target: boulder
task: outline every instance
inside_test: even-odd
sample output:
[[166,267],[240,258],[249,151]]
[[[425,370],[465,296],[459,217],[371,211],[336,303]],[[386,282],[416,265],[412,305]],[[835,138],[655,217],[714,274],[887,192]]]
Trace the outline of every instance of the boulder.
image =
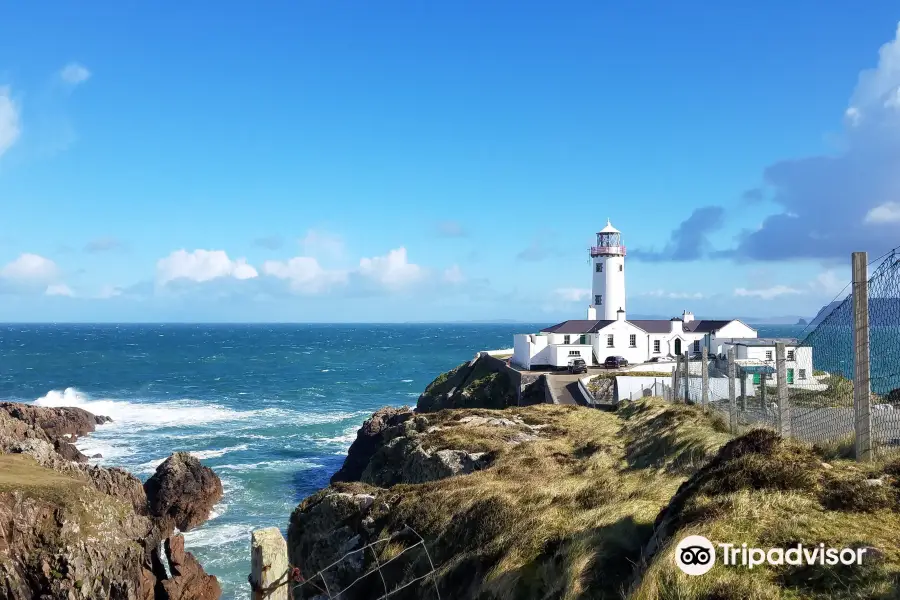
[[165,551],[171,573],[171,577],[161,580],[159,585],[162,589],[162,593],[157,595],[163,600],[218,600],[221,595],[221,589],[215,576],[208,575],[193,555],[184,549],[184,538],[181,534],[169,537],[165,541]]
[[59,455],[65,459],[75,462],[84,463],[88,462],[88,457],[78,450],[78,448],[73,444],[67,441],[61,439],[57,439],[54,444],[54,448]]
[[223,497],[223,489],[220,479],[210,468],[203,466],[197,458],[187,453],[179,452],[170,456],[157,468],[155,474],[143,485],[149,505],[150,514],[155,517],[171,517],[178,528],[182,531],[187,531],[205,522],[208,518],[213,506]]
[[364,422],[362,426],[358,431],[356,439],[351,445],[343,465],[331,478],[331,483],[350,481],[359,481],[374,454],[385,443],[388,432],[403,424],[415,415],[409,407],[405,406],[400,408],[386,407],[380,409]]

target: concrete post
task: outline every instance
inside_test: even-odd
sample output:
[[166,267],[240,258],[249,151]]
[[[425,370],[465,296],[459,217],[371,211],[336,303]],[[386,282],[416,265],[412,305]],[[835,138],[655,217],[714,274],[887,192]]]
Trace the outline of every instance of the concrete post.
[[250,579],[254,591],[252,596],[253,600],[288,600],[289,596],[288,567],[288,559],[287,544],[278,528],[273,527],[254,530],[251,537],[251,570]]
[[739,376],[740,400],[741,411],[746,411],[746,376],[742,371]]
[[681,356],[676,354],[676,362],[672,377],[672,401],[677,402],[679,398],[680,372]]
[[790,437],[791,433],[790,402],[788,393],[784,343],[780,342],[776,342],[776,371],[777,383],[776,381],[778,413],[777,419],[778,433],[785,438]]
[[684,375],[685,383],[684,400],[685,404],[690,404],[690,364],[689,355],[686,350],[684,357]]
[[709,398],[708,360],[708,349],[705,344],[702,349],[701,378],[702,383],[701,398],[701,404],[704,411],[707,410]]
[[736,394],[735,389],[736,368],[735,359],[735,350],[733,346],[728,352],[728,364],[727,368],[729,383],[729,412],[730,430],[732,434],[737,434],[737,425],[735,399]]
[[767,387],[766,382],[768,374],[764,372],[760,374],[760,379],[761,385],[759,390],[761,403],[764,410],[768,409],[767,391]]
[[852,257],[852,294],[853,320],[854,364],[854,396],[855,430],[856,435],[855,448],[856,459],[861,462],[873,461],[874,455],[871,431],[870,358],[870,341],[869,330],[867,256],[867,252],[853,252]]

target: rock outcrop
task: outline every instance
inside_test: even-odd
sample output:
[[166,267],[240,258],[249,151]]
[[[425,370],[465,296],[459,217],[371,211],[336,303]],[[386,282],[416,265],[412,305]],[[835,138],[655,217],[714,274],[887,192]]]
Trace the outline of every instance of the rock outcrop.
[[[174,454],[166,469],[157,473],[162,493],[154,497],[168,506],[167,514],[152,516],[145,491],[139,479],[124,470],[83,464],[86,459],[70,441],[94,431],[94,426],[109,420],[79,409],[47,408],[0,402],[0,597],[4,600],[44,600],[94,598],[122,600],[157,600],[218,599],[220,592],[216,578],[206,574],[193,556],[185,552],[180,536],[171,537],[176,523],[193,527],[205,521],[212,505],[222,496],[221,484],[215,474],[194,458]],[[158,551],[164,540],[171,578]],[[186,486],[187,494],[181,499],[172,500],[180,494],[179,485]]]
[[203,523],[208,519],[213,507],[223,496],[223,489],[220,479],[210,468],[203,466],[197,458],[187,453],[174,453],[157,468],[156,472],[144,485],[151,515],[161,518],[170,517],[181,531],[187,531]]
[[172,576],[160,582],[163,592],[161,600],[217,600],[221,595],[221,589],[216,578],[207,574],[193,555],[184,549],[184,538],[180,534],[168,538],[165,542],[165,551]]
[[385,442],[384,436],[385,432],[406,422],[415,415],[409,407],[405,406],[400,408],[388,407],[381,408],[363,423],[362,427],[358,430],[356,438],[349,448],[347,457],[342,467],[331,478],[332,483],[343,481],[358,481],[373,455]]

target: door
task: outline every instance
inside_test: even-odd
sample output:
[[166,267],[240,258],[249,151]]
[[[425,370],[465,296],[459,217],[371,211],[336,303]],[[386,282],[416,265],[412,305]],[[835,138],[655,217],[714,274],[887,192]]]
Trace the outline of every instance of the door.
[[680,356],[682,354],[681,347],[681,341],[680,339],[676,339],[674,345],[674,352],[676,356]]
[[761,380],[760,375],[759,373],[754,373],[753,376],[753,384],[755,385],[759,385]]
[[794,369],[790,368],[788,369],[787,370],[787,383],[789,384],[793,384],[794,382]]

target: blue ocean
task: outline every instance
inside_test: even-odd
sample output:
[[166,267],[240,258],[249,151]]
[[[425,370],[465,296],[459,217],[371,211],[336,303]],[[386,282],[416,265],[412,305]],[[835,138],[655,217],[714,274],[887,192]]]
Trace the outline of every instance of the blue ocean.
[[[385,405],[414,405],[419,394],[436,375],[474,356],[478,350],[512,347],[512,334],[538,330],[542,325],[520,324],[488,325],[361,325],[0,325],[0,395],[2,399],[51,406],[78,406],[115,420],[78,443],[86,455],[101,454],[98,464],[123,467],[145,480],[170,453],[189,450],[221,477],[225,493],[207,524],[185,534],[186,546],[221,583],[225,598],[248,598],[249,531],[270,525],[286,529],[290,513],[300,500],[323,486],[342,463],[358,427],[374,410]],[[760,328],[759,335],[797,335],[797,327]]]

